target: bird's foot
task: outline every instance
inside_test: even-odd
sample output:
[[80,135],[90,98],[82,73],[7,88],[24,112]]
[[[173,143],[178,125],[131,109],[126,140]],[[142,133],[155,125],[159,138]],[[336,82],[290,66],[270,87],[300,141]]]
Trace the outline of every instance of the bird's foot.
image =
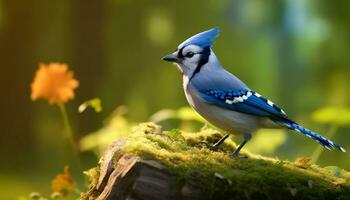
[[229,136],[228,134],[224,136],[218,141],[213,145],[210,147],[210,150],[214,151],[218,151],[219,147]]
[[[239,153],[240,151],[246,143],[250,140],[251,136],[250,134],[245,134],[244,137],[244,139],[239,145],[236,149],[231,155],[231,156],[236,158],[239,157]],[[248,156],[245,156],[245,158],[248,158]]]

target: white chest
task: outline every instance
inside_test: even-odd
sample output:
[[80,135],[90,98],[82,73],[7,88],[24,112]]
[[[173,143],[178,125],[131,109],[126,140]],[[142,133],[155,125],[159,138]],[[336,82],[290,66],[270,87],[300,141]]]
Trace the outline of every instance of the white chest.
[[187,76],[183,76],[183,87],[186,98],[191,107],[193,107],[196,111],[196,103],[193,95],[195,94],[193,90],[195,89],[193,87],[192,89],[189,85],[189,78]]

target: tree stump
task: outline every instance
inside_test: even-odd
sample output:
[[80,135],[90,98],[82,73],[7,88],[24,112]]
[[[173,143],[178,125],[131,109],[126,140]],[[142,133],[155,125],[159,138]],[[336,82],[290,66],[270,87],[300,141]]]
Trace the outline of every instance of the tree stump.
[[101,160],[100,165],[100,175],[96,188],[90,189],[88,199],[105,200],[188,200],[203,199],[203,193],[201,188],[194,182],[190,181],[180,186],[177,183],[178,178],[175,174],[165,168],[159,161],[153,160],[144,160],[137,156],[126,154],[122,155],[117,161],[115,155],[117,154],[121,155],[124,142],[123,139],[112,144]]
[[[94,169],[95,174],[92,178],[92,183],[89,190],[80,196],[82,200],[195,200],[218,199],[222,200],[249,199],[350,199],[350,173],[335,167],[323,168],[306,162],[306,160],[291,162],[256,155],[246,152],[248,159],[231,158],[229,153],[235,145],[224,144],[218,152],[208,149],[209,145],[220,139],[220,135],[216,135],[215,131],[204,131],[192,134],[182,134],[178,131],[164,132],[155,124],[142,124],[137,130],[132,132],[127,138],[118,140],[112,143],[100,160],[99,166]],[[224,147],[230,149],[225,151]]]

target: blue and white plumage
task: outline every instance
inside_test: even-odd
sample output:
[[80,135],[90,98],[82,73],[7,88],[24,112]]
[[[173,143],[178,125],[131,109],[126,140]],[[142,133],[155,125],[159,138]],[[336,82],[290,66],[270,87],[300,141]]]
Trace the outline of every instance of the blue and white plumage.
[[[233,153],[232,156],[237,156],[240,150],[251,137],[251,133],[259,128],[278,128],[285,127],[294,130],[307,136],[315,140],[327,149],[334,149],[345,152],[345,149],[328,139],[299,125],[288,117],[285,112],[271,101],[252,90],[239,79],[235,76],[224,69],[215,55],[211,48],[219,32],[219,28],[214,28],[191,37],[180,44],[175,52],[163,58],[163,60],[175,63],[183,75],[183,86],[187,100],[192,107],[209,122],[218,127],[231,134],[240,134],[244,136],[244,140]],[[223,139],[218,142],[216,146],[220,145],[228,136],[227,134]]]

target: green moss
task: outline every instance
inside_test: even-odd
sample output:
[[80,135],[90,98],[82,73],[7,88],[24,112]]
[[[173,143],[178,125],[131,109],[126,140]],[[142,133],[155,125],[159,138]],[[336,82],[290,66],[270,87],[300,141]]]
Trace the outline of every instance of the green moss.
[[89,186],[88,185],[89,191],[85,192],[86,193],[81,193],[79,199],[88,200],[93,200],[95,195],[93,194],[96,193],[96,190],[95,190],[98,183],[100,172],[100,171],[98,167],[95,167],[83,172],[88,178]]
[[299,161],[296,163],[256,155],[242,150],[242,153],[247,155],[248,159],[240,158],[233,158],[229,155],[234,149],[236,145],[232,140],[227,140],[218,151],[212,151],[209,147],[214,143],[221,138],[222,135],[216,131],[211,129],[205,129],[196,133],[186,133],[179,130],[166,131],[162,131],[160,127],[152,123],[144,123],[136,127],[128,136],[124,149],[125,153],[137,155],[144,159],[149,159],[158,160],[179,177],[178,184],[193,180],[200,185],[203,191],[206,191],[208,199],[230,199],[234,196],[234,199],[275,199],[301,197],[304,199],[348,199],[350,196],[350,177],[349,173],[336,167],[330,167],[324,168]]
[[178,130],[166,131],[162,132],[159,126],[151,123],[144,123],[135,128],[129,136],[125,148],[125,152],[135,154],[145,159],[153,159],[160,160],[163,164],[176,173],[183,179],[194,178],[202,182],[203,187],[210,195],[233,194],[241,194],[243,198],[250,198],[263,197],[267,198],[280,197],[282,194],[290,196],[294,195],[309,199],[330,198],[335,199],[335,197],[339,199],[350,197],[350,180],[349,173],[342,170],[335,174],[328,168],[322,168],[316,165],[310,165],[300,166],[300,163],[294,163],[252,154],[243,150],[242,153],[248,155],[249,159],[237,158],[232,158],[230,154],[236,145],[231,140],[227,140],[218,152],[211,151],[208,147],[222,137],[216,130],[206,129],[196,133],[185,133]]

